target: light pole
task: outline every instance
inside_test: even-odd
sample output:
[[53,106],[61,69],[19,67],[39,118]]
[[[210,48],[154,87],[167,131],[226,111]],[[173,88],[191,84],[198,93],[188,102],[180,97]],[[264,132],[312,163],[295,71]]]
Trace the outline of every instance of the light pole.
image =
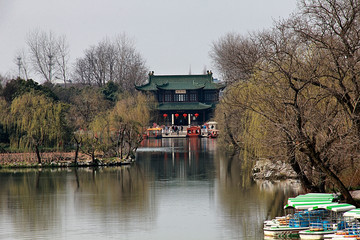
[[52,61],[53,55],[50,54],[48,55],[49,59],[49,65],[48,63],[49,67],[49,81],[51,84],[52,80],[51,82],[52,74],[52,68],[53,62]]
[[21,72],[21,65],[22,67],[21,57],[17,57],[18,63],[17,61],[18,69],[18,78],[20,78]]

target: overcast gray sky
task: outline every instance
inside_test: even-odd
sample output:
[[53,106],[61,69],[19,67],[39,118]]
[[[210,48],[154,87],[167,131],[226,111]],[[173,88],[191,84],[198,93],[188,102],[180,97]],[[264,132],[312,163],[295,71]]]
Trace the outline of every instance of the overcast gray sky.
[[107,37],[111,38],[123,33],[135,40],[135,46],[146,61],[148,67],[157,74],[188,74],[190,67],[193,74],[202,73],[204,68],[212,69],[209,53],[212,43],[228,32],[244,33],[271,28],[274,20],[288,17],[296,8],[296,0],[137,0],[0,0],[0,74],[16,74],[17,67],[13,60],[19,50],[26,47],[25,39],[27,34],[32,30],[51,31],[58,35],[65,35],[70,46],[70,54],[72,63],[77,57],[82,57],[84,50]]

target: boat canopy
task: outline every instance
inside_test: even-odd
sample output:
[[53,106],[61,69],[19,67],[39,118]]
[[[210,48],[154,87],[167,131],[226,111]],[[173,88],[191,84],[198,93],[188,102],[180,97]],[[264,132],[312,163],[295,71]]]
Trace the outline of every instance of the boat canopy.
[[345,204],[340,204],[331,206],[327,206],[326,209],[334,212],[344,212],[357,208],[353,205],[344,203]]
[[336,202],[331,202],[333,203],[320,204],[316,206],[312,207],[311,206],[308,210],[310,211],[320,209],[327,209],[328,206],[335,206],[340,204]]
[[314,202],[329,201],[333,201],[335,200],[335,196],[333,194],[321,193],[308,193],[310,194],[300,195],[294,198],[289,198],[288,200],[288,204],[293,203],[301,203]]
[[160,131],[163,129],[161,128],[148,128],[147,131]]
[[291,203],[284,206],[285,209],[292,208],[294,208],[298,210],[308,210],[309,208],[313,208],[317,207],[321,205],[327,204],[331,204],[334,202],[330,201],[317,201],[313,202],[309,202]]
[[346,217],[353,217],[359,219],[360,219],[360,208],[355,208],[357,209],[348,210],[350,211],[345,212],[343,216]]
[[330,193],[309,193],[305,194],[299,195],[295,198],[301,198],[306,197],[304,198],[319,197],[334,197],[334,194]]

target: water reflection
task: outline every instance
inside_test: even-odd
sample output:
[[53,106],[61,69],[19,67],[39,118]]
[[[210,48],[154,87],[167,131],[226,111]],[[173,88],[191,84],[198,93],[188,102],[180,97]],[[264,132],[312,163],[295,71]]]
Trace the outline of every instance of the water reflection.
[[81,236],[84,227],[95,235],[89,237],[97,238],[107,234],[105,230],[112,230],[112,227],[124,232],[129,228],[136,227],[140,218],[144,224],[144,219],[149,219],[150,224],[156,210],[156,206],[152,204],[148,186],[140,169],[136,166],[132,167],[101,168],[97,169],[45,170],[22,170],[14,172],[8,171],[1,171],[0,176],[2,187],[0,191],[0,216],[4,224],[0,224],[0,239],[5,239],[8,235],[12,239],[16,238],[20,239],[32,237],[53,236],[60,238],[66,238],[70,231],[72,237]]
[[216,197],[217,195],[220,203],[219,206],[224,227],[229,229],[234,239],[263,239],[263,233],[262,228],[264,220],[273,218],[280,215],[284,214],[283,207],[288,197],[297,195],[300,191],[300,187],[298,183],[294,181],[283,182],[274,184],[270,182],[255,182],[251,180],[251,174],[252,162],[248,162],[244,160],[239,161],[239,155],[233,155],[227,156],[221,153],[217,159],[216,164],[218,184]]
[[156,139],[154,142],[153,139],[148,139],[143,142],[143,147],[138,150],[137,155],[138,162],[139,162],[146,173],[150,174],[154,174],[154,180],[163,180],[180,179],[184,180],[186,179],[201,180],[199,179],[207,180],[214,179],[214,168],[213,163],[216,150],[216,141],[213,139],[187,138],[185,139]]
[[252,181],[250,177],[251,162],[239,161],[238,156],[228,156],[216,148],[216,139],[151,139],[144,142],[137,154],[137,163],[131,166],[110,168],[50,169],[36,170],[32,169],[22,170],[0,170],[0,239],[30,239],[37,238],[74,239],[85,238],[89,239],[110,238],[134,239],[263,239],[262,226],[263,220],[282,214],[282,207],[288,196],[295,196],[299,190],[293,182],[278,184]]

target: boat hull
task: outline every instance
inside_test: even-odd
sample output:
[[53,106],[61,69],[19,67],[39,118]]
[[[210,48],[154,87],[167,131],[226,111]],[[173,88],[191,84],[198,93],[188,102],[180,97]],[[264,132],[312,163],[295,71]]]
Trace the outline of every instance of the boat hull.
[[342,236],[337,236],[330,239],[333,240],[346,240],[344,239],[349,240],[355,240],[360,239],[358,237],[354,236],[348,236],[344,237],[346,236],[340,237]]
[[299,236],[299,232],[305,230],[309,229],[309,227],[290,227],[282,226],[284,227],[279,226],[281,227],[265,227],[264,230],[264,236],[281,237],[295,237]]
[[308,230],[304,231],[299,231],[300,239],[309,239],[313,240],[324,239],[324,236],[328,234],[331,234],[336,233],[336,230],[326,231],[313,231]]
[[147,136],[148,139],[161,139],[162,137],[162,135],[157,135],[159,136]]

